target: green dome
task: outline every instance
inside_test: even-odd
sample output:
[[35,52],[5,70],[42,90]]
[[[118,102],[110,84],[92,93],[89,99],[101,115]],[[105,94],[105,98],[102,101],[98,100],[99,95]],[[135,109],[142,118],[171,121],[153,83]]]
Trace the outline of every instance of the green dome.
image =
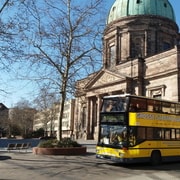
[[174,11],[171,4],[170,4],[168,0],[116,0],[112,6],[108,16],[107,23],[110,23],[123,17],[138,15],[156,15],[168,18],[174,21],[175,23],[175,18]]

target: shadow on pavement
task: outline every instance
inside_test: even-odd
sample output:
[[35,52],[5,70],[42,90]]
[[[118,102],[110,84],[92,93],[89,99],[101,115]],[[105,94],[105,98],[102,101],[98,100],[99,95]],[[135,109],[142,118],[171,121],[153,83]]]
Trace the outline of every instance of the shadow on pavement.
[[86,154],[84,155],[89,156],[93,156],[91,155],[95,156],[96,154],[97,153],[90,152],[86,152]]
[[0,156],[0,160],[7,160],[12,158],[9,156]]
[[179,172],[180,168],[180,162],[168,162],[155,166],[153,166],[149,163],[136,163],[138,164],[134,163],[130,164],[114,163],[109,163],[110,165],[115,166],[119,166],[132,170],[154,170],[165,171],[163,170],[167,171],[171,171],[172,169],[174,170],[178,170]]

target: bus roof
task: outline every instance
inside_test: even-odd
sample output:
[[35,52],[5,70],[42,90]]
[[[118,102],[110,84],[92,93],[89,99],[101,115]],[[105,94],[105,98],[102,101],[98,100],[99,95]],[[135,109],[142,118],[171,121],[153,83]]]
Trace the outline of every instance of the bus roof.
[[176,101],[172,101],[164,99],[153,98],[144,96],[140,96],[128,94],[117,94],[119,95],[114,95],[104,96],[103,99],[115,98],[120,97],[130,97],[141,98],[145,99],[158,100],[164,102],[168,102],[173,103],[180,104],[180,102]]

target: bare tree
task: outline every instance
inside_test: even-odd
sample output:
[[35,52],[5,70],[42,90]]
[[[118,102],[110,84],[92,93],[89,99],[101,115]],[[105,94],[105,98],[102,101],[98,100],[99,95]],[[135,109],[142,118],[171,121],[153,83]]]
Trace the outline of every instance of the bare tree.
[[[4,80],[5,78],[3,77],[8,77],[9,80],[10,78],[11,73],[12,74],[14,70],[13,66],[15,61],[16,61],[14,54],[18,52],[19,54],[21,50],[16,49],[15,40],[14,36],[19,33],[15,29],[16,24],[13,23],[13,17],[17,7],[17,4],[22,3],[18,0],[1,0],[0,3],[0,65],[1,75],[0,82],[1,86],[0,91],[0,95],[7,96],[10,91],[9,92],[10,86],[10,81]],[[11,76],[14,77],[14,75]]]
[[[10,119],[12,127],[14,127],[15,124],[17,128],[18,127],[20,135],[23,135],[21,136],[26,137],[32,133],[33,129],[33,122],[34,116],[36,112],[36,110],[32,108],[31,107],[29,101],[23,99],[17,103],[16,107],[15,107],[11,109],[11,114]],[[13,129],[10,130],[13,131]]]
[[[44,86],[40,91],[34,101],[34,104],[36,104],[36,107],[39,111],[40,112],[36,114],[42,116],[36,118],[41,119],[41,123],[43,124],[43,128],[45,129],[45,136],[47,136],[47,132],[50,128],[50,136],[53,136],[53,130],[56,112],[55,111],[56,109],[54,107],[55,102],[57,102],[57,99],[56,94],[52,93],[48,88],[49,87]],[[48,127],[48,122],[49,124],[50,127]]]
[[25,0],[20,8],[18,15],[16,19],[19,30],[19,35],[15,38],[20,38],[15,48],[19,47],[22,51],[19,57],[26,66],[26,79],[28,74],[29,79],[36,80],[39,84],[52,82],[49,88],[59,93],[61,106],[60,105],[59,118],[59,124],[58,139],[62,139],[62,120],[64,108],[64,104],[67,98],[72,98],[75,87],[75,83],[77,79],[82,78],[95,71],[101,67],[101,56],[100,52],[101,45],[98,43],[101,42],[102,32],[103,26],[105,22],[104,17],[101,16],[101,10],[103,10],[103,0],[91,0],[87,1],[81,0],[76,1],[70,0],[42,0],[38,1],[34,0]]
[[46,110],[52,107],[54,103],[58,101],[58,99],[57,95],[53,92],[51,92],[50,88],[47,87],[49,86],[45,86],[41,88],[38,92],[35,99],[34,98],[34,102],[33,102],[37,109],[41,111],[44,110]]
[[3,2],[2,5],[1,7],[0,5],[0,14],[1,14],[10,1],[11,0],[7,0]]

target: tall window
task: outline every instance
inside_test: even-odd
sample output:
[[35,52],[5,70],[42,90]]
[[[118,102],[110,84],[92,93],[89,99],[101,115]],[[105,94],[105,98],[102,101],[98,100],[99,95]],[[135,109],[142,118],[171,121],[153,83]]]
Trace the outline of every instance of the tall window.
[[116,65],[115,64],[115,45],[113,45],[109,47],[109,62],[110,60],[109,65],[110,66]]
[[172,47],[171,46],[169,43],[165,42],[163,44],[163,50],[168,50]]
[[131,48],[130,52],[131,50],[130,54],[131,52],[130,56],[133,58],[136,58],[140,56],[143,56],[144,52],[144,35],[142,35],[132,34],[131,37]]

